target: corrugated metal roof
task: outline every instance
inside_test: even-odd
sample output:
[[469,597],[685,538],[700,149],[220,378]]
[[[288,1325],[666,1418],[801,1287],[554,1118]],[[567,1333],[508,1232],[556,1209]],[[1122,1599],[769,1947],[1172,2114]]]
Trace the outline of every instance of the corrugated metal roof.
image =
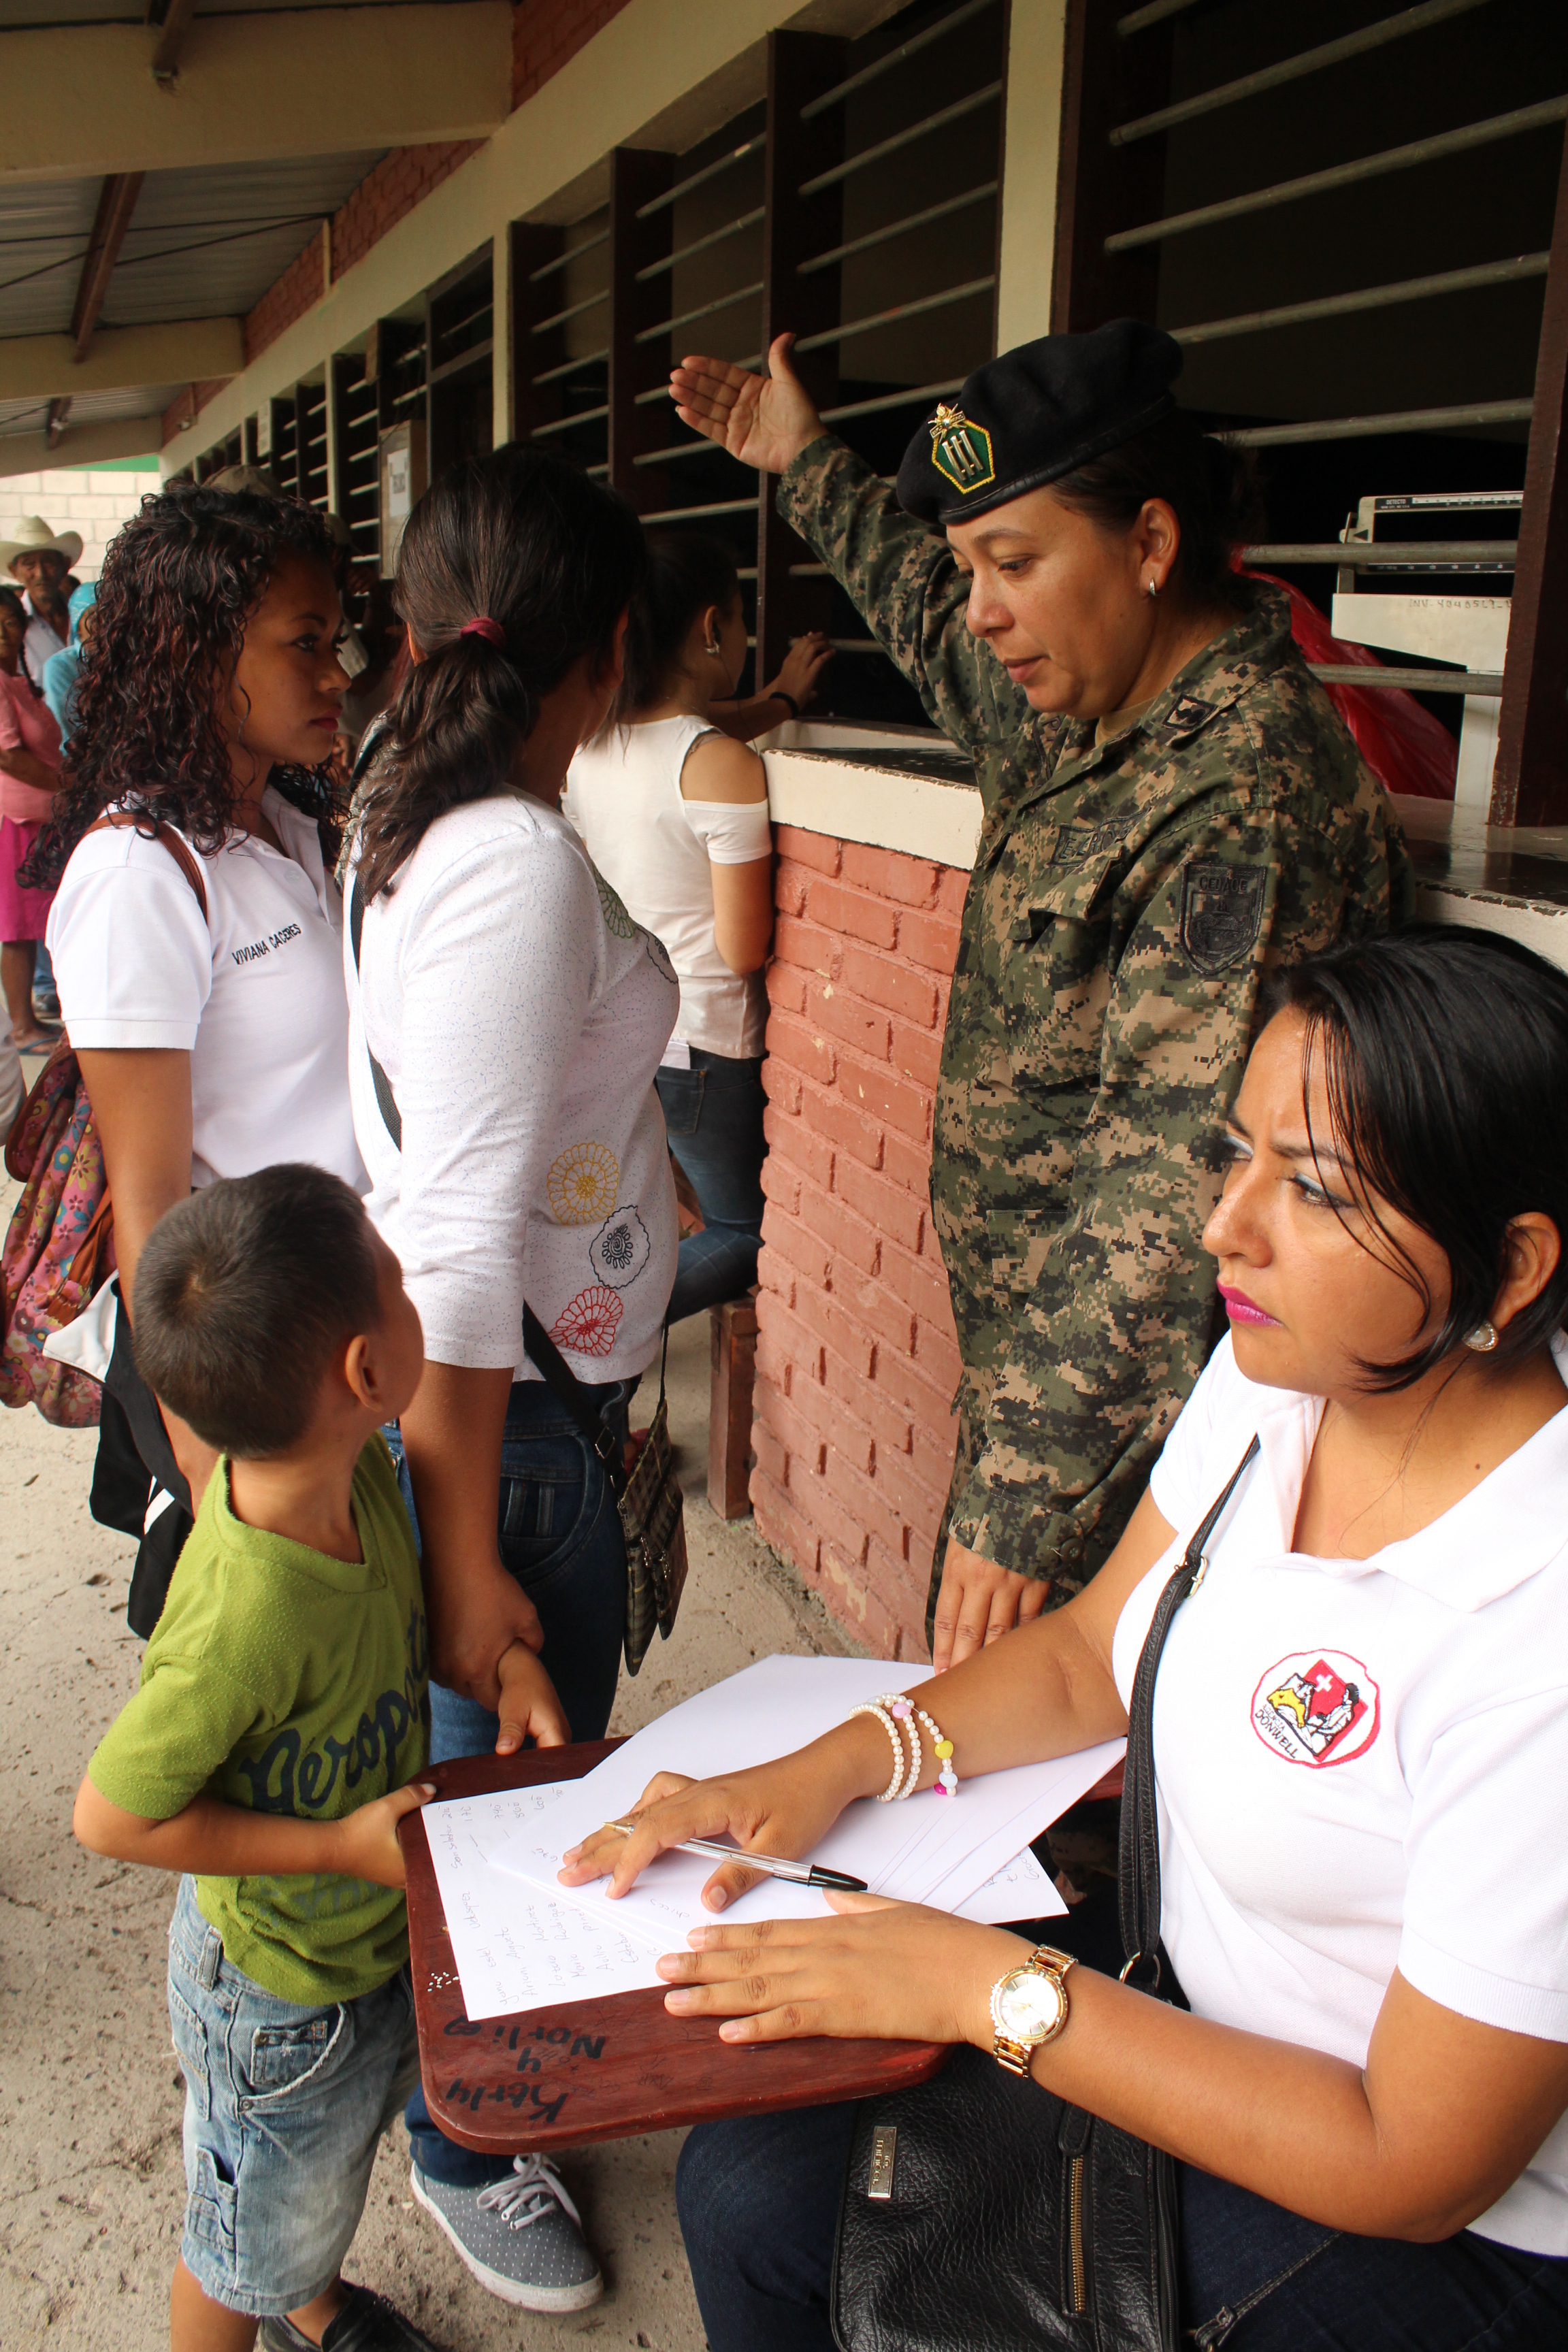
[[[69,422],[73,427],[89,424],[112,422],[136,417],[159,418],[184,386],[171,383],[79,394],[73,398]],[[0,401],[0,441],[10,436],[35,434],[43,431],[48,404],[47,401]],[[149,446],[154,446],[159,436],[155,432]]]
[[[108,326],[244,314],[257,302],[313,236],[321,218],[336,211],[379,159],[379,150],[336,157],[148,173],[100,316]],[[102,183],[90,181],[24,185],[0,191],[0,337],[67,331]]]

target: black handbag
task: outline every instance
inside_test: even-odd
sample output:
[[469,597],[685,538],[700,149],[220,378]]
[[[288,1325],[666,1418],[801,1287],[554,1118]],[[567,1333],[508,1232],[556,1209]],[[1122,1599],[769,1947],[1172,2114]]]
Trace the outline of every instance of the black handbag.
[[[523,1307],[523,1347],[550,1391],[574,1421],[600,1464],[616,1503],[626,1548],[626,1584],[623,1642],[628,1675],[637,1675],[656,1630],[667,1639],[673,1628],[688,1570],[682,1492],[675,1473],[673,1449],[668,1432],[665,1374],[668,1353],[668,1325],[665,1328],[658,1406],[631,1473],[626,1473],[619,1434],[589,1390],[579,1381],[526,1301]],[[402,1151],[402,1117],[384,1069],[367,1045],[366,1052],[379,1110],[390,1138]],[[359,970],[363,920],[363,895],[356,873],[350,892],[349,924],[355,971]]]
[[[1163,2152],[1000,2067],[988,2053],[963,2045],[931,2083],[859,2105],[839,2216],[830,2296],[831,2326],[839,2352],[1175,2352],[1179,2349],[1175,2163]],[[1147,1992],[1185,2005],[1160,1943],[1160,1874],[1152,1730],[1154,1682],[1170,1621],[1203,1573],[1203,1549],[1258,1446],[1256,1437],[1161,1593],[1133,1683],[1124,1780],[1118,1888],[1123,1982],[1141,1977]]]

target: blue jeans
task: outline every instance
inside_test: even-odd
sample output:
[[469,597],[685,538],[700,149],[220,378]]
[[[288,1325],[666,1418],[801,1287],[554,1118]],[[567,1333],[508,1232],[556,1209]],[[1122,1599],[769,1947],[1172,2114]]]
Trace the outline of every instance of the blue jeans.
[[[602,1738],[614,1706],[625,1621],[626,1551],[617,1507],[601,1465],[579,1428],[540,1381],[513,1383],[503,1433],[497,1534],[501,1560],[536,1607],[545,1634],[542,1655],[577,1741]],[[510,2171],[510,2160],[460,2148],[433,2126],[420,2088],[409,2101],[406,2116],[415,2160],[428,2177],[457,2185],[481,2187]],[[478,1702],[432,1683],[431,1762],[493,1751],[500,1718]],[[615,1382],[588,1390],[624,1441],[627,1429],[628,1385]],[[400,1434],[387,1429],[404,1498],[417,1540],[418,1522]]]
[[412,2000],[406,1968],[377,1990],[343,2003],[310,2008],[271,1996],[224,1958],[221,1937],[201,1915],[189,1876],[183,1878],[169,1933],[168,2002],[174,2044],[186,2082],[184,2152],[188,2194],[181,2255],[204,2293],[227,2309],[260,2317],[279,2315],[312,2301],[335,2279],[361,2219],[379,2135],[392,2123],[419,2075]]
[[680,1240],[677,1276],[667,1317],[670,1323],[744,1294],[755,1280],[764,1202],[759,1176],[766,1151],[763,1125],[763,1057],[730,1058],[692,1047],[690,1070],[661,1068],[656,1080],[672,1152],[698,1194],[707,1230]]
[[[1568,2341],[1568,2260],[1518,2252],[1466,2231],[1435,2245],[1351,2236],[1300,2219],[1251,2193],[1180,2166],[1182,2324],[1185,2341],[1207,2352],[1537,2352]],[[677,2187],[681,2228],[710,2352],[833,2352],[827,2309],[837,2221],[856,2112],[854,2105],[835,2105],[699,2127],[690,2134],[679,2158]]]

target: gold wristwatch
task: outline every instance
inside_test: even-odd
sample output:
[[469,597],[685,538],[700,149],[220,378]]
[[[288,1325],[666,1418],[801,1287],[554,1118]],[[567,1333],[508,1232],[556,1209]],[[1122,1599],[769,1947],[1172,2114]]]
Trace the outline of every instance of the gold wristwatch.
[[993,1989],[989,2005],[994,2033],[994,2053],[999,2064],[1021,2076],[1028,2074],[1032,2052],[1058,2037],[1068,2021],[1069,2003],[1064,1978],[1074,1964],[1073,1956],[1042,1945],[1019,1967],[1004,1975]]

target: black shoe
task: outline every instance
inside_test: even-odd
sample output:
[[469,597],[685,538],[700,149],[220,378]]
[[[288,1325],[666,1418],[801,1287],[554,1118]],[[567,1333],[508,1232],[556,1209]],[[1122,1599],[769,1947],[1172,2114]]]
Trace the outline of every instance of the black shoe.
[[[323,2333],[319,2352],[440,2352],[438,2347],[382,2296],[361,2285],[349,2286],[346,2302]],[[318,2352],[312,2342],[286,2317],[269,2317],[262,2320],[259,2340],[264,2352]]]

